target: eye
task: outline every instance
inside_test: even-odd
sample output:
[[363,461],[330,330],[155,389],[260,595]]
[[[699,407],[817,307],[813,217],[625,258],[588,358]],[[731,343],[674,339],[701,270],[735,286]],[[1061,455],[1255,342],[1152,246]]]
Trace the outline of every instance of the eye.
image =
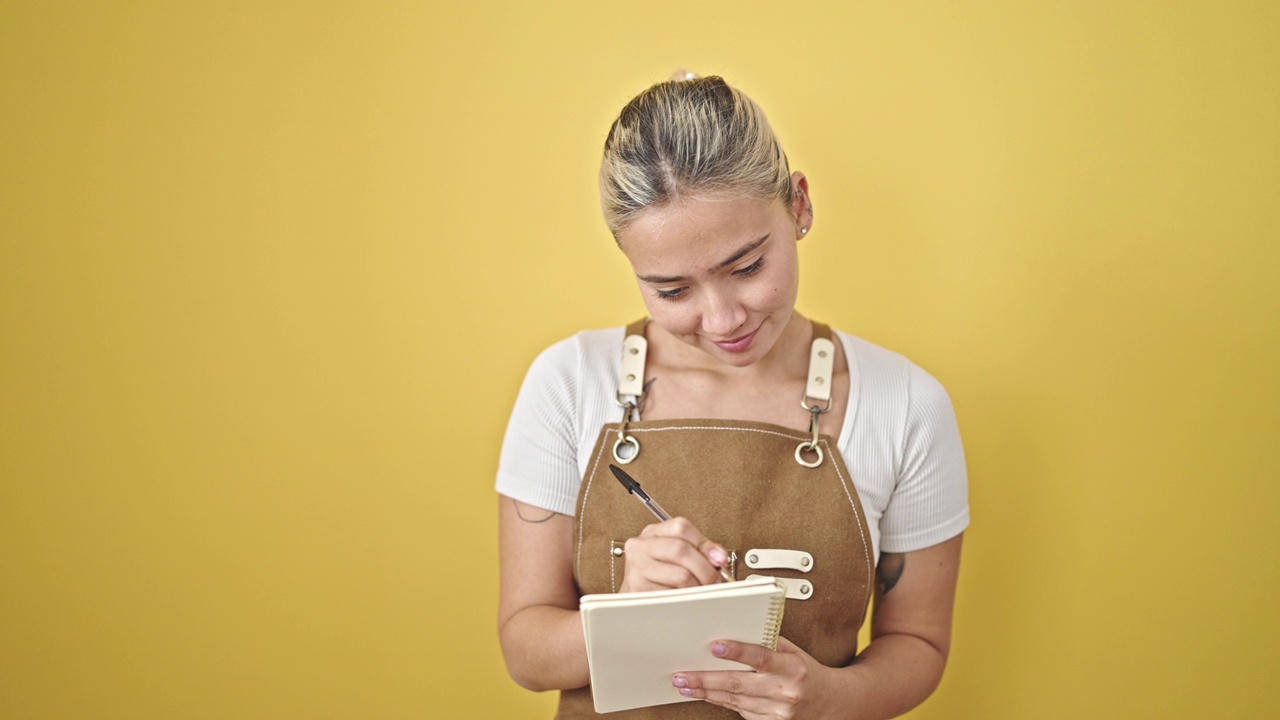
[[687,288],[682,287],[666,290],[655,290],[655,296],[664,300],[677,300],[685,294]]
[[763,268],[764,262],[764,258],[763,256],[750,265],[734,272],[733,274],[738,277],[749,277],[759,272]]

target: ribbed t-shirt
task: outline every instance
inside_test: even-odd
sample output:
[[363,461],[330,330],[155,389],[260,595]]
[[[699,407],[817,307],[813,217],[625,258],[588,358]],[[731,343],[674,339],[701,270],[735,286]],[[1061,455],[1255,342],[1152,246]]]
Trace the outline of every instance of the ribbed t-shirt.
[[[849,364],[849,394],[838,447],[852,475],[871,532],[874,558],[882,552],[902,553],[922,549],[954,537],[969,525],[966,466],[960,436],[950,398],[939,382],[904,356],[835,330]],[[615,402],[625,328],[617,328],[583,331],[544,350],[531,365],[516,400],[502,446],[496,482],[497,492],[533,506],[573,516],[578,492],[602,424],[620,422],[623,411]]]

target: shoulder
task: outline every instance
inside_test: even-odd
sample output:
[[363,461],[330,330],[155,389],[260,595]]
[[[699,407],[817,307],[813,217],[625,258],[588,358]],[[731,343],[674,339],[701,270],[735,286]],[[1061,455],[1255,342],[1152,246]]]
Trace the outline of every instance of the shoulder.
[[883,373],[904,372],[911,363],[904,355],[843,331],[832,330],[840,339],[847,354],[851,372],[856,369],[860,373],[872,372]]
[[496,486],[499,493],[541,508],[572,516],[585,452],[590,449],[591,437],[614,404],[613,388],[621,358],[623,328],[583,331],[552,344],[540,352],[529,367],[510,416],[500,456]]
[[932,397],[940,394],[945,397],[946,393],[939,381],[923,368],[902,354],[845,332],[836,330],[846,354],[850,373],[866,388],[908,396],[917,395]]
[[621,352],[624,328],[617,327],[604,329],[584,330],[554,343],[540,352],[531,365],[529,372],[530,377],[550,378],[574,378],[593,377],[606,372],[618,363]]
[[592,411],[604,396],[612,403],[612,389],[615,385],[620,364],[624,327],[596,330],[584,330],[552,344],[540,352],[530,365],[523,383],[520,396],[539,406],[552,405],[565,415],[579,416],[585,408]]
[[905,356],[845,333],[838,333],[848,355],[852,422],[841,448],[862,470],[856,481],[865,508],[879,531],[878,548],[886,552],[909,552],[934,545],[963,532],[969,521],[966,463],[955,414],[947,391],[935,377]]
[[858,408],[857,413],[861,420],[886,425],[894,435],[893,444],[899,448],[909,440],[913,428],[921,425],[954,424],[954,412],[950,397],[941,382],[919,365],[900,353],[885,348],[858,337],[837,331],[847,355],[850,377],[850,403]]

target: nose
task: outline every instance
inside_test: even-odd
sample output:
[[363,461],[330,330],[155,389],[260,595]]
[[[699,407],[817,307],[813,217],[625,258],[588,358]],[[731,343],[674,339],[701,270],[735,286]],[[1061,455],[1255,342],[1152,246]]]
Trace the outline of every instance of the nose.
[[733,339],[732,333],[741,328],[746,319],[746,309],[732,293],[712,291],[705,293],[702,311],[702,328],[706,334],[722,340]]

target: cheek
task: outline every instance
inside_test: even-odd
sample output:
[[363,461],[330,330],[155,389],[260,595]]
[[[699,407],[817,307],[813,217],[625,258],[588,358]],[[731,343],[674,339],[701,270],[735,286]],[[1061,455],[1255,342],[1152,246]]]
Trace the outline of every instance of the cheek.
[[779,268],[777,272],[771,274],[755,283],[748,295],[750,304],[761,309],[772,309],[775,305],[793,302],[798,288],[793,268]]
[[752,304],[763,307],[772,305],[784,299],[787,295],[787,286],[782,282],[775,280],[771,280],[760,284],[751,294]]
[[657,298],[646,296],[645,303],[649,315],[658,326],[675,335],[688,334],[695,332],[700,325],[699,318],[693,303],[687,302],[669,302]]

